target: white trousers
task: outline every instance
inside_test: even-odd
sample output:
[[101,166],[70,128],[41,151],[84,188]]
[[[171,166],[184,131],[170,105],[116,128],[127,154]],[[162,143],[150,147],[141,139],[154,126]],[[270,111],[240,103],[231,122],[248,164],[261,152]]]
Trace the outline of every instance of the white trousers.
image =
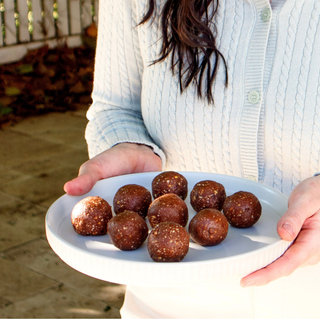
[[123,307],[120,312],[123,319],[240,319],[245,318],[250,319],[320,319],[320,262],[316,265],[300,268],[288,277],[279,279],[265,286],[244,288],[240,287],[240,278],[217,282],[199,286],[163,288],[128,286]]

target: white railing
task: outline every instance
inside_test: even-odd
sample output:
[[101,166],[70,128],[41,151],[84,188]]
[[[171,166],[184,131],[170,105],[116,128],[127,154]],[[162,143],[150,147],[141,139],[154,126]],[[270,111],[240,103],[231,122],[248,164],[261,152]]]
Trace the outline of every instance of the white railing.
[[38,47],[47,42],[50,46],[55,46],[59,40],[70,46],[77,46],[81,44],[81,35],[84,29],[96,20],[99,0],[0,0],[0,23],[1,27],[0,40],[0,64],[7,63],[19,59],[25,54],[28,49]]

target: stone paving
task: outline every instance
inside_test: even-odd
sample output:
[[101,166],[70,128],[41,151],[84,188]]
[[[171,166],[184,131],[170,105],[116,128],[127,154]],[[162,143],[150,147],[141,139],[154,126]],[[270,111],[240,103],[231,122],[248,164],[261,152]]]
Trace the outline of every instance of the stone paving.
[[59,113],[53,113],[38,117],[28,118],[17,124],[0,130],[0,318],[120,318],[119,310],[123,302],[124,286],[98,280],[82,274],[69,267],[54,253],[48,244],[45,234],[45,216],[48,208],[59,197],[64,194],[63,187],[64,183],[77,175],[79,166],[87,159],[87,151],[84,136],[84,130],[87,122],[84,109],[73,112]]

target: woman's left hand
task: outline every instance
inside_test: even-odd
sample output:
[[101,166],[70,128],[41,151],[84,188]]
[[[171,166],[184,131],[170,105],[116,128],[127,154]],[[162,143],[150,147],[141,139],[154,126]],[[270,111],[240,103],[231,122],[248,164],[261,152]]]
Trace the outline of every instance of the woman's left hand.
[[244,287],[265,285],[281,277],[288,276],[298,268],[309,265],[317,264],[320,260],[320,176],[315,176],[304,180],[295,187],[290,196],[288,202],[288,210],[278,222],[277,229],[279,236],[284,240],[291,241],[295,240],[288,250],[282,256],[272,263],[264,268],[254,272],[242,279],[240,285]]

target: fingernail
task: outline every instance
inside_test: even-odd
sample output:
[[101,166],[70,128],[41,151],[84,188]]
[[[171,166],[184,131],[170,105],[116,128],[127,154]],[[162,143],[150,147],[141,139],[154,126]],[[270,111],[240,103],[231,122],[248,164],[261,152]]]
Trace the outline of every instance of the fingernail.
[[292,226],[288,223],[287,222],[283,224],[282,227],[283,228],[291,235],[289,236],[293,236],[293,230]]
[[242,287],[250,287],[255,285],[255,283],[253,282],[249,282],[247,283]]

